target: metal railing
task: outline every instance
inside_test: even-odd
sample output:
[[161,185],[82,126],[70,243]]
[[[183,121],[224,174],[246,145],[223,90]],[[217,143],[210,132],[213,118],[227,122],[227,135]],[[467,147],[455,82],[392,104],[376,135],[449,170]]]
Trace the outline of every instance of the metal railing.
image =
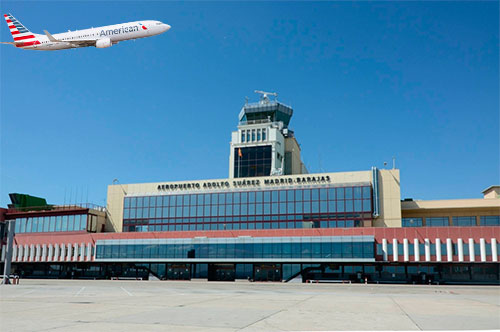
[[75,204],[57,205],[36,206],[28,207],[24,207],[8,208],[7,213],[31,212],[59,211],[77,210],[82,209],[90,209],[99,211],[106,212],[106,208],[92,203],[73,203]]
[[272,123],[274,122],[269,119],[261,119],[257,120],[253,120],[241,121],[240,120],[239,125],[248,125],[259,124]]

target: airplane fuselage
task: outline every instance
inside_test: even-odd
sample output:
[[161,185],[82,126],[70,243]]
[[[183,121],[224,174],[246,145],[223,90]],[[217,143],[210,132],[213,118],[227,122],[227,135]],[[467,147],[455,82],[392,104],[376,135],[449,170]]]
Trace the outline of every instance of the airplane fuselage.
[[[16,47],[34,50],[58,50],[83,47],[94,46],[100,48],[108,47],[121,41],[142,38],[160,34],[170,29],[170,26],[159,21],[145,20],[147,21],[138,21],[80,30],[70,31],[51,35],[56,41],[49,39],[49,36],[40,34],[33,34],[37,41],[16,42]],[[79,45],[78,41],[95,41],[96,45]]]

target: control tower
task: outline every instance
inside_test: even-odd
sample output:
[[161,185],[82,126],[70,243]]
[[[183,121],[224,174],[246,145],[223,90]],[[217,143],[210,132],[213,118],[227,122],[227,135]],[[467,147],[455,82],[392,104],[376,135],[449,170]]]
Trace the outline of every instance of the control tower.
[[[307,170],[300,158],[300,147],[292,131],[288,128],[293,112],[292,108],[276,100],[277,93],[255,90],[262,95],[258,103],[245,103],[240,112],[238,130],[233,132],[230,145],[229,178],[251,177],[277,175],[306,174]],[[270,100],[268,96],[274,96],[275,100]]]

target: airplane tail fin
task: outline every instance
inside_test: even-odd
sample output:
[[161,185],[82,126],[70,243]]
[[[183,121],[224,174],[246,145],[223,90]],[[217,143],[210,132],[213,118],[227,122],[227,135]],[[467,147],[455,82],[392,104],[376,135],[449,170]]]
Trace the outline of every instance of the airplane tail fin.
[[12,35],[15,43],[23,46],[27,46],[36,44],[40,44],[36,37],[37,35],[31,32],[15,18],[10,14],[3,14]]

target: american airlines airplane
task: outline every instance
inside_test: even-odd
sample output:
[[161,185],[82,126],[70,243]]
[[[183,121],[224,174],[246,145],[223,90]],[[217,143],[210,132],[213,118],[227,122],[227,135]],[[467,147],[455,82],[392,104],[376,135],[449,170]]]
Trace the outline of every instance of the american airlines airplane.
[[30,50],[58,50],[93,46],[97,48],[107,48],[121,41],[148,37],[160,34],[170,29],[172,27],[159,21],[146,20],[148,21],[138,21],[81,30],[72,31],[51,35],[48,31],[44,30],[45,35],[32,33],[16,19],[10,14],[4,14],[5,19],[15,42],[0,42],[3,44],[11,44],[18,48]]

